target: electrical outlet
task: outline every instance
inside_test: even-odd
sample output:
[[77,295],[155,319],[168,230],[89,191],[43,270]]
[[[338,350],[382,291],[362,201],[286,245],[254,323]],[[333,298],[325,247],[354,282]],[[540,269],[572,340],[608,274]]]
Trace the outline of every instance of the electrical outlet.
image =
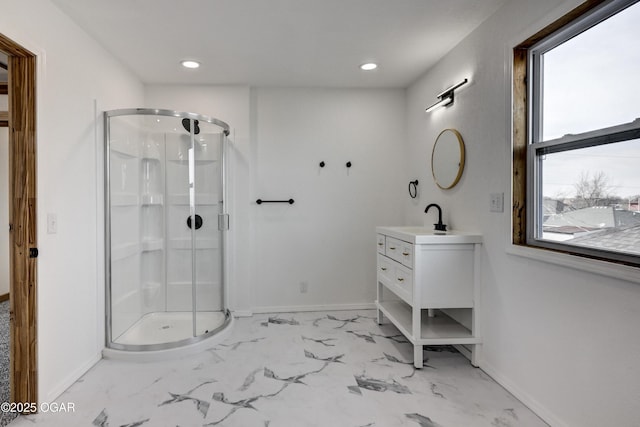
[[48,213],[47,216],[47,233],[50,234],[56,234],[57,232],[57,214],[53,213]]
[[490,196],[490,212],[497,212],[499,213],[504,211],[504,193],[491,193]]
[[308,292],[308,288],[309,286],[308,282],[304,281],[303,281],[301,282],[300,283],[300,293],[306,293]]

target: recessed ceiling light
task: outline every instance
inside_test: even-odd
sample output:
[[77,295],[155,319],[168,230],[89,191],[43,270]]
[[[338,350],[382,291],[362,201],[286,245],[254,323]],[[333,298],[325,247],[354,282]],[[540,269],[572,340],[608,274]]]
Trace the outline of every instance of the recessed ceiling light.
[[181,60],[181,65],[186,68],[194,69],[199,67],[200,65],[200,63],[196,61],[192,60],[183,60],[182,62]]
[[365,63],[360,66],[361,70],[368,71],[374,70],[379,66],[375,63]]

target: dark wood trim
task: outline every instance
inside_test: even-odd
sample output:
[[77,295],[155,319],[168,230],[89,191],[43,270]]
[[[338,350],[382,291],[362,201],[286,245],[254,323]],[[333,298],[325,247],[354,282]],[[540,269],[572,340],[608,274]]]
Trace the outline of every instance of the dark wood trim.
[[513,165],[512,224],[513,228],[512,243],[520,245],[526,244],[526,190],[527,168],[528,122],[527,93],[527,71],[528,53],[527,49],[514,49],[513,80]]
[[6,54],[10,57],[14,56],[17,57],[34,57],[33,53],[18,44],[9,38],[0,33],[0,50]]
[[14,323],[13,345],[10,360],[14,368],[14,373],[21,378],[15,378],[11,392],[13,401],[37,402],[37,377],[36,372],[37,358],[36,322],[37,318],[36,295],[36,272],[37,258],[30,258],[29,253],[31,248],[37,248],[36,217],[36,183],[34,178],[36,173],[35,106],[35,57],[21,57],[11,56],[9,60],[10,90],[9,100],[10,158],[10,224],[12,224],[11,239],[11,296],[12,316]]
[[8,82],[0,82],[0,95],[7,95],[8,93]]
[[566,14],[559,18],[530,37],[517,46],[516,49],[528,49],[546,37],[562,28],[573,21],[609,0],[587,0]]
[[8,111],[0,111],[0,127],[8,127],[8,119],[9,121],[8,115]]
[[528,50],[537,43],[608,0],[588,0],[525,40],[513,49],[513,98],[512,113],[513,137],[512,135],[513,158],[512,231],[512,243],[519,245],[526,245],[527,234],[526,229],[526,206],[527,154],[529,123],[527,77],[528,79]]
[[11,336],[10,355],[10,385],[12,402],[38,403],[37,374],[37,258],[30,258],[30,249],[37,247],[36,183],[36,56],[0,33],[0,49],[8,55],[9,89],[9,165],[10,257],[10,332]]
[[0,302],[8,301],[10,298],[10,293],[7,293],[0,295]]

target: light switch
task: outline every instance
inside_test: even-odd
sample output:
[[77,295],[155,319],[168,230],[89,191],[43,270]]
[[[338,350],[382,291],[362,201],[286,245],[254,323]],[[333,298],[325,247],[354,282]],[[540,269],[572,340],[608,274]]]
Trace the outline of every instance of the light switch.
[[48,213],[47,216],[47,233],[50,234],[56,234],[57,232],[57,214],[53,213]]
[[490,212],[503,212],[504,210],[504,193],[491,193],[490,196]]

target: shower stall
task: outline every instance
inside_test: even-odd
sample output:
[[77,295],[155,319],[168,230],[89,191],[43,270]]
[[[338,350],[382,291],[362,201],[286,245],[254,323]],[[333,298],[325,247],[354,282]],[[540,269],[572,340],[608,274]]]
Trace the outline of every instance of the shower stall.
[[226,160],[229,126],[220,120],[196,114],[154,109],[123,109],[104,112],[105,137],[106,347],[106,356],[126,352],[149,352],[198,346],[231,327],[232,318],[227,306],[225,236],[228,226],[228,214],[225,207],[226,195]]

